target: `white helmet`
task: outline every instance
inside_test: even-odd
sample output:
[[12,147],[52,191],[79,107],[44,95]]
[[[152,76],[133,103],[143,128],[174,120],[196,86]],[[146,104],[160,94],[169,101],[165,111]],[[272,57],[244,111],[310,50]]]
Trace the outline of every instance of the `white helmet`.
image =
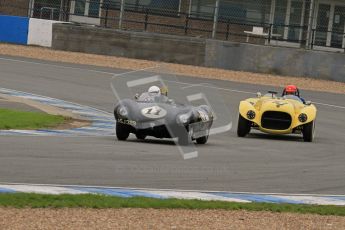
[[148,90],[149,95],[152,96],[159,96],[161,95],[161,91],[159,87],[155,86],[151,86]]

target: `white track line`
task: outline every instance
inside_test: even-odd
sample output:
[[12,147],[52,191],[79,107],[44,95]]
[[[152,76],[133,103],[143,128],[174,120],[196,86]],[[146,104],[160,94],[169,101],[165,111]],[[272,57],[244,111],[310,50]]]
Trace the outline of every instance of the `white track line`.
[[[143,71],[156,68],[160,66],[156,66],[144,68],[136,70],[133,70],[121,73],[117,73],[104,71],[95,70],[84,68],[75,67],[69,66],[59,65],[55,64],[38,62],[30,61],[19,60],[6,58],[1,58],[0,56],[0,60],[10,61],[24,63],[39,65],[50,66],[60,68],[71,69],[85,71],[91,72],[104,74],[116,76],[120,76],[132,73]],[[70,63],[73,64],[77,64],[75,63]],[[80,65],[82,65],[81,63]]]
[[342,106],[329,104],[316,102],[312,102],[315,104],[325,106],[332,107],[336,108],[345,109],[345,106]]
[[241,93],[248,94],[256,95],[257,94],[252,92],[246,91],[237,90],[225,88],[213,86],[211,85],[206,84],[208,83],[193,84],[189,83],[185,83],[174,81],[164,80],[168,82],[179,83],[184,84],[189,86],[182,87],[182,89],[191,88],[191,87],[200,86],[211,88],[212,88],[225,91]]
[[22,63],[33,64],[38,65],[49,66],[53,67],[69,69],[80,70],[97,73],[112,75],[115,75],[116,73],[109,72],[96,70],[89,69],[76,67],[67,66],[54,64],[48,63],[36,62],[32,61],[16,60],[17,59],[1,58],[0,56],[0,60],[10,61]]
[[[159,67],[159,66],[150,67],[137,70],[130,71],[122,73],[116,73],[104,71],[94,70],[86,68],[73,67],[48,63],[29,61],[20,60],[7,58],[1,58],[0,56],[0,60],[10,61],[24,63],[39,65],[51,66],[59,68],[71,69],[85,71],[104,74],[111,75],[114,77],[128,74],[146,70],[153,69]],[[179,83],[183,84],[188,85],[191,87],[197,85],[203,86],[220,90],[224,91],[240,93],[255,95],[256,93],[251,92],[231,89],[213,86],[208,85],[204,84],[206,83],[196,84],[187,83],[172,81],[169,82]],[[313,102],[314,104],[336,108],[345,109],[345,106],[341,106],[337,105],[323,103],[317,102]],[[164,80],[168,82],[170,81],[168,80]]]

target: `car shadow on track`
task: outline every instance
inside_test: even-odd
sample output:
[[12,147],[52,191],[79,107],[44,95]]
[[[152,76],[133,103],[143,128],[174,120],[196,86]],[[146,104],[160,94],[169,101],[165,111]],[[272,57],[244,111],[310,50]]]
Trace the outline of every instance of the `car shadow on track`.
[[[143,140],[133,139],[128,139],[127,142],[135,143],[152,144],[163,145],[176,146],[175,142],[173,140],[169,139],[149,139],[151,138]],[[200,147],[205,146],[209,146],[213,145],[211,143],[207,144],[198,144],[194,142],[193,142],[195,146],[199,148]]]
[[[176,145],[173,140],[169,139],[160,139],[148,138],[144,140],[135,139],[135,136],[134,138],[130,138],[125,141],[120,141],[116,139],[116,137],[111,136],[104,138],[107,140],[111,140],[116,142],[114,143],[135,143],[150,144],[163,145],[172,146],[176,146]],[[198,144],[194,142],[193,142],[196,147],[201,148],[199,147],[204,147],[219,146],[219,144],[215,144],[215,143],[211,141],[206,144]]]
[[289,141],[300,142],[304,142],[302,136],[296,135],[280,135],[274,134],[276,135],[271,134],[261,133],[251,133],[245,138],[256,139],[261,139],[274,140]]
[[143,140],[135,139],[128,139],[127,142],[138,143],[154,144],[158,144],[171,145],[171,146],[175,145],[174,141],[173,140],[157,139],[147,139]]

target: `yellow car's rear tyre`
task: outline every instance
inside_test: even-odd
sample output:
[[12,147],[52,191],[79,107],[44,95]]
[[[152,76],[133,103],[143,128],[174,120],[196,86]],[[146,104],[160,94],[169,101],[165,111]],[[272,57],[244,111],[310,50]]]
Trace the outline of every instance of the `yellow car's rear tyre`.
[[239,116],[238,120],[237,135],[240,137],[244,137],[250,132],[251,126],[251,122],[247,120],[240,115]]
[[303,136],[303,138],[305,142],[312,142],[314,138],[315,125],[315,121],[312,121],[308,123],[303,126],[303,132],[302,130]]

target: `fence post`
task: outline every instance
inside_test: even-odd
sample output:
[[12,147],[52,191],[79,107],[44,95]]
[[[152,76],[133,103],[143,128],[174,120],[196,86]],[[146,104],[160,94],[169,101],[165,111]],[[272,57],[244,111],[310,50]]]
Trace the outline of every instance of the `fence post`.
[[107,23],[108,25],[108,15],[109,7],[110,6],[106,5],[106,9],[104,23],[105,28],[109,27],[108,26]]
[[69,21],[69,19],[71,12],[71,8],[70,10],[71,4],[71,0],[67,0],[67,4],[66,2],[64,9],[64,14],[65,16],[64,21]]
[[33,15],[34,7],[34,2],[35,1],[31,0],[29,2],[28,16],[30,19]]
[[227,20],[227,26],[226,35],[226,39],[227,41],[229,37],[230,25],[230,19]]
[[186,14],[185,17],[185,21],[184,32],[186,36],[188,31],[189,18],[188,14]]
[[212,33],[212,38],[215,38],[216,34],[217,26],[218,18],[219,6],[220,0],[216,0],[214,14],[213,26]]
[[343,44],[344,54],[345,52],[345,31],[343,34]]
[[121,0],[120,12],[119,19],[119,28],[121,31],[122,27],[123,19],[124,10],[125,0]]
[[147,7],[145,10],[145,18],[144,27],[144,31],[147,31],[148,21],[148,19],[149,11]]
[[57,20],[62,21],[63,21],[63,15],[64,1],[62,1],[60,2],[59,15],[59,19]]
[[272,35],[273,25],[274,24],[270,23],[269,28],[268,40],[268,44],[270,44]]
[[313,49],[314,45],[314,41],[315,37],[316,29],[312,29],[312,33],[310,45],[310,49]]
[[310,5],[309,13],[308,26],[307,33],[306,44],[306,48],[311,48],[311,42],[310,42],[313,31],[312,31],[314,16],[315,4],[315,0],[311,0]]

